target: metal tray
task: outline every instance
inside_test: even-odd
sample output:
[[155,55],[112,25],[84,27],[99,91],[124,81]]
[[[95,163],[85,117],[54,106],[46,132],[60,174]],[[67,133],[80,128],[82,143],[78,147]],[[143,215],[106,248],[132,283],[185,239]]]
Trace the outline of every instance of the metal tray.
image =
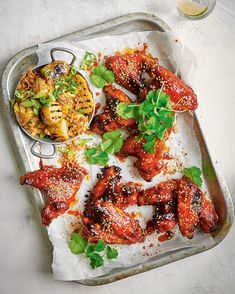
[[[107,274],[102,276],[90,279],[75,281],[85,285],[100,285],[112,282],[139,273],[150,270],[209,249],[220,243],[228,233],[232,224],[234,214],[232,200],[226,184],[217,162],[205,140],[203,134],[203,127],[201,117],[196,113],[193,114],[194,126],[194,130],[200,146],[202,158],[204,177],[219,216],[220,221],[218,230],[212,234],[213,244],[208,246],[202,245],[192,246],[173,250],[160,254],[144,263],[126,268],[118,268]],[[3,74],[1,85],[2,99],[0,99],[2,114],[9,137],[18,165],[19,173],[22,174],[28,171],[32,170],[27,142],[30,141],[17,125],[14,114],[10,106],[9,101],[13,94],[18,80],[21,74],[30,66],[37,63],[37,53],[36,55],[37,45],[20,52],[11,59],[7,65]],[[135,13],[116,18],[82,30],[80,30],[53,40],[54,41],[75,41],[87,39],[100,35],[111,34],[117,34],[135,31],[157,30],[158,31],[170,31],[169,26],[163,21],[154,15],[143,13]],[[30,191],[34,196],[32,202],[36,209],[43,207],[43,200],[39,191],[36,190]]]

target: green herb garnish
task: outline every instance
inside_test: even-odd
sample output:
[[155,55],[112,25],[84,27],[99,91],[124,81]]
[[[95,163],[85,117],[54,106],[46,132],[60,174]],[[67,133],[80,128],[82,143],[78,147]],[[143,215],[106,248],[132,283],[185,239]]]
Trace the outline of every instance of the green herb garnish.
[[83,237],[82,236],[82,235],[76,233],[72,233],[70,237],[71,237],[71,239],[69,243],[69,247],[72,253],[76,254],[80,254],[86,251],[85,250],[85,249],[88,243],[87,239]]
[[100,146],[101,150],[106,152],[109,154],[113,154],[119,152],[123,144],[123,140],[121,131],[118,129],[113,131],[107,132],[103,135],[103,139],[104,139],[102,143],[100,143]]
[[109,83],[113,83],[114,81],[114,76],[113,72],[107,69],[106,68],[104,65],[101,65],[94,68],[93,72],[90,77],[91,81],[95,86],[99,88],[103,88],[106,84],[107,82]]
[[72,66],[70,71],[71,75],[76,75],[77,73],[77,68],[74,66]]
[[76,150],[70,148],[68,147],[60,146],[56,148],[58,149],[57,150],[62,153],[65,154],[67,154],[67,157],[69,161],[72,161],[74,158],[75,153],[76,155]]
[[[70,236],[71,240],[69,242],[69,247],[72,253],[77,255],[80,254],[84,253],[86,257],[90,259],[90,264],[93,269],[100,267],[104,265],[104,258],[105,254],[108,259],[113,259],[117,258],[118,254],[118,253],[117,249],[111,247],[106,245],[102,240],[99,240],[96,244],[94,243],[89,243],[87,239],[80,234],[78,233],[72,233]],[[99,254],[99,253],[103,252],[104,254],[103,255]]]
[[138,123],[138,129],[140,134],[137,138],[138,142],[143,139],[147,141],[144,145],[145,150],[150,153],[155,153],[156,149],[156,138],[163,140],[166,131],[173,126],[174,120],[174,113],[171,108],[170,99],[169,95],[165,94],[161,89],[156,91],[149,91],[145,99],[141,104],[135,103],[126,104],[122,102],[117,105],[116,111],[118,115],[125,119],[131,118],[136,120]]
[[188,178],[198,186],[201,187],[202,185],[202,173],[201,169],[195,166],[193,166],[189,168],[184,168],[182,172],[183,172],[184,176]]
[[92,66],[93,65],[96,60],[97,62],[97,58],[95,54],[90,52],[86,52],[85,56],[82,61],[80,68],[84,70],[87,69],[88,66]]
[[109,159],[109,155],[107,154],[114,154],[120,151],[121,148],[123,144],[123,139],[122,134],[120,130],[113,130],[115,131],[106,132],[103,136],[103,140],[96,149],[95,147],[89,149],[85,152],[87,159],[90,164],[95,164],[106,165]]
[[15,96],[20,100],[23,100],[24,98],[24,91],[20,90],[18,90],[15,92]]
[[109,157],[107,153],[103,151],[93,147],[94,148],[87,149],[85,153],[86,156],[89,163],[92,164],[99,164],[103,166],[106,165],[109,159]]
[[112,248],[109,246],[107,246],[106,253],[107,258],[110,259],[114,259],[118,256],[118,252],[117,249],[113,248]]
[[34,105],[34,103],[33,102],[29,100],[24,100],[26,101],[22,101],[20,104],[21,106],[27,108],[35,106]]

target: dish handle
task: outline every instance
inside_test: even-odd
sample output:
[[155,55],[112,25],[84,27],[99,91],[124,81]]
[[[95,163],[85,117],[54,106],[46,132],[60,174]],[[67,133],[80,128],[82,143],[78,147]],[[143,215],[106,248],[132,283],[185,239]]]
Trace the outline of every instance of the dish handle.
[[[52,145],[53,149],[53,150],[52,154],[43,154],[41,151],[41,147],[43,143],[39,142],[40,141],[35,141],[32,146],[31,145],[30,151],[34,156],[46,159],[51,159],[55,157],[56,155],[56,146],[54,145]],[[36,148],[39,144],[39,148],[40,152],[38,152],[37,153]]]
[[71,66],[73,66],[77,58],[75,53],[71,50],[66,48],[60,47],[56,47],[52,49],[51,48],[50,53],[52,61],[55,61],[56,59],[54,54],[56,51],[60,51],[68,53],[72,55],[72,59],[70,63],[68,64]]

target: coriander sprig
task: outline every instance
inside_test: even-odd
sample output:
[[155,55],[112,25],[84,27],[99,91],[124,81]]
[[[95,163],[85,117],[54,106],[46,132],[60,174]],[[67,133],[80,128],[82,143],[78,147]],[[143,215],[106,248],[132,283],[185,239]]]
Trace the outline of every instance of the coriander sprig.
[[149,91],[147,95],[145,100],[141,103],[136,103],[126,104],[122,102],[117,105],[116,111],[118,115],[125,119],[129,119],[130,118],[135,119],[138,123],[138,129],[140,133],[137,137],[137,141],[146,140],[146,143],[144,143],[144,148],[147,152],[152,153],[156,153],[156,138],[163,140],[166,132],[172,127],[175,120],[174,112],[171,107],[170,99],[169,95],[165,94],[161,89],[156,91]]
[[184,168],[182,172],[185,177],[186,177],[196,184],[197,186],[201,187],[202,185],[202,173],[201,169],[195,166],[191,166],[193,167],[185,168]]
[[[100,267],[104,265],[104,256],[108,259],[113,259],[117,258],[118,254],[118,253],[117,249],[111,247],[106,245],[102,240],[100,240],[96,243],[92,243],[88,242],[87,238],[83,237],[81,234],[77,233],[72,233],[70,236],[69,247],[72,253],[75,254],[83,254],[88,258],[90,259],[90,264],[93,269]],[[103,253],[103,255],[100,254]]]
[[87,159],[90,164],[95,164],[106,165],[109,159],[109,154],[114,154],[120,151],[123,145],[123,139],[122,132],[118,129],[113,131],[107,132],[103,135],[103,140],[96,148],[94,147],[87,150],[86,150],[85,154]]
[[94,68],[92,73],[90,77],[90,81],[98,88],[102,88],[108,83],[112,84],[114,81],[114,75],[112,71],[107,69],[104,65],[100,65]]

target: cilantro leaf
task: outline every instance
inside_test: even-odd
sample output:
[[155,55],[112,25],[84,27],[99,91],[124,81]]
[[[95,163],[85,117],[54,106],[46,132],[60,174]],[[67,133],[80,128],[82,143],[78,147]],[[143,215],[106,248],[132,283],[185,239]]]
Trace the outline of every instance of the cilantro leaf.
[[151,153],[155,153],[156,149],[156,138],[163,140],[165,135],[166,131],[173,126],[175,120],[174,113],[171,108],[170,99],[169,95],[165,94],[161,89],[156,91],[149,91],[147,95],[145,100],[140,104],[134,103],[126,104],[122,102],[117,105],[116,109],[116,113],[121,117],[125,119],[129,119],[130,118],[135,119],[138,123],[138,129],[140,133],[137,137],[138,142],[144,138],[148,142],[144,142],[144,148],[147,152]]
[[88,66],[92,66],[93,65],[96,60],[97,62],[97,58],[95,54],[90,52],[86,52],[85,56],[82,61],[80,68],[84,70],[87,69]]
[[119,252],[115,249],[108,246],[106,248],[106,244],[101,240],[100,240],[96,243],[89,243],[88,240],[78,233],[73,233],[70,235],[71,239],[69,243],[69,247],[72,253],[77,254],[81,254],[83,253],[86,257],[90,259],[90,264],[93,269],[100,267],[104,265],[104,258],[103,260],[104,254],[102,257],[99,253],[104,251],[105,249],[105,254],[108,259],[113,259],[117,257]]
[[121,131],[118,129],[113,131],[107,132],[103,135],[104,140],[105,139],[100,145],[101,150],[106,152],[109,154],[113,154],[119,152],[123,144],[123,140]]
[[107,246],[106,255],[108,259],[113,259],[117,258],[118,254],[118,253],[117,249],[113,248],[112,248],[109,246]]
[[116,109],[116,113],[120,116],[125,119],[134,118],[135,120],[138,115],[138,110],[140,106],[140,104],[133,104],[135,103],[125,104],[124,102],[120,102],[117,106]]
[[95,250],[95,244],[90,244],[90,242],[86,248],[85,253],[86,253],[86,257],[90,257],[93,253]]
[[112,83],[114,82],[114,75],[112,71],[105,69],[107,68],[103,65],[101,65],[94,68],[93,72],[90,77],[91,81],[96,87],[100,88],[104,87],[104,86],[107,82]]
[[86,238],[84,238],[81,234],[77,233],[72,233],[70,237],[71,237],[71,239],[69,243],[69,247],[72,253],[75,254],[80,254],[84,252],[88,242]]
[[93,253],[89,256],[90,258],[90,262],[91,260],[90,264],[93,269],[98,268],[96,267],[100,267],[104,265],[104,261],[101,255],[97,253]]
[[93,147],[87,150],[86,150],[85,154],[89,163],[91,164],[95,164],[106,165],[107,161],[108,163],[109,158],[107,153],[101,150],[97,149]]
[[95,245],[95,246],[94,250],[98,252],[102,252],[106,247],[106,244],[101,240],[99,240]]
[[105,79],[101,76],[94,74],[92,74],[90,78],[90,81],[98,88],[103,88],[106,84],[106,83]]
[[202,177],[201,179],[202,173],[201,169],[195,166],[193,166],[189,168],[184,168],[183,171],[184,176],[188,178],[198,186],[201,187],[202,185]]
[[154,154],[156,151],[156,138],[153,139],[148,141],[144,144],[144,149],[148,152]]

